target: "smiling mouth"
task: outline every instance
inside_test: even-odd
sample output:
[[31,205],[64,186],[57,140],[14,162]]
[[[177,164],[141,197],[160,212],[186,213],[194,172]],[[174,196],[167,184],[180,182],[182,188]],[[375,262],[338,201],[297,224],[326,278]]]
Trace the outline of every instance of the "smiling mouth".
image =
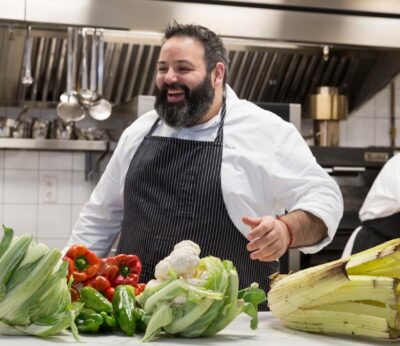
[[183,101],[185,98],[185,92],[182,90],[179,89],[175,90],[168,90],[167,97],[167,101],[170,103],[175,103]]

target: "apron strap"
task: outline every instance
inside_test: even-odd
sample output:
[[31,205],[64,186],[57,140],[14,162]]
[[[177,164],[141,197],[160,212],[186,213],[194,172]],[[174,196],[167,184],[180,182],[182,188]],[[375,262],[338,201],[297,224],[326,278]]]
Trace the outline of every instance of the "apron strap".
[[217,134],[216,138],[214,142],[220,144],[224,143],[223,142],[223,128],[226,112],[226,104],[225,99],[224,97],[221,113],[221,119]]
[[154,131],[156,128],[160,120],[160,117],[157,117],[157,118],[148,132],[145,137],[151,136]]

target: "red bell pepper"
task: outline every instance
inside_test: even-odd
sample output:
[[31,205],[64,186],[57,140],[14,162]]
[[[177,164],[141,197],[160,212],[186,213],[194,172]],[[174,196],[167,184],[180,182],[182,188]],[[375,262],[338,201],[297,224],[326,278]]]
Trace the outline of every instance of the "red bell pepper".
[[119,268],[117,265],[113,264],[113,261],[114,257],[109,257],[101,259],[101,266],[98,274],[103,276],[107,278],[112,285],[119,273]]
[[112,301],[115,289],[112,287],[110,282],[106,277],[99,275],[95,277],[84,282],[84,286],[88,286],[92,287],[102,294],[110,301]]
[[114,287],[110,287],[104,291],[103,294],[111,303],[112,301],[115,293],[115,289]]
[[80,297],[80,294],[77,288],[73,287],[70,288],[71,301],[74,302],[79,301]]
[[100,260],[95,253],[87,249],[84,245],[77,244],[71,246],[64,257],[64,258],[68,263],[68,280],[72,274],[75,282],[82,282],[86,280],[95,276],[99,270],[101,261]]
[[108,279],[103,276],[97,276],[84,282],[84,286],[88,286],[92,287],[98,291],[101,292],[105,290],[110,287],[111,287],[111,284]]
[[136,296],[143,292],[146,286],[146,284],[144,283],[139,283],[134,286],[135,288],[135,294]]
[[117,266],[119,269],[118,275],[115,278],[112,283],[114,287],[121,285],[130,285],[135,286],[139,281],[142,265],[140,260],[138,256],[132,255],[120,254],[110,259],[110,263]]

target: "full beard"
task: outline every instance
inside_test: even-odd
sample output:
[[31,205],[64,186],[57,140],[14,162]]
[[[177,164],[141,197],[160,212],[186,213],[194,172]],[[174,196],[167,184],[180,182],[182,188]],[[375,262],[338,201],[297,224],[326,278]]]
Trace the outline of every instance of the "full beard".
[[[186,86],[180,83],[174,83],[170,85],[165,85],[161,88],[156,87],[156,93],[155,108],[161,118],[171,127],[190,127],[197,124],[209,110],[215,97],[215,89],[212,87],[210,74],[207,74],[202,83],[191,90]],[[184,91],[185,96],[183,101],[175,103],[168,103],[168,89],[179,89]]]

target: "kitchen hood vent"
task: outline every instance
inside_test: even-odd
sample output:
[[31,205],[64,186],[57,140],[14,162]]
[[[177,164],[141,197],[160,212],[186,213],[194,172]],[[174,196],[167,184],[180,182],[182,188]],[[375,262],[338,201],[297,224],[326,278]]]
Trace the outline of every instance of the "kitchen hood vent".
[[[307,98],[321,85],[339,88],[340,93],[348,96],[350,110],[355,109],[388,83],[400,70],[400,51],[354,47],[330,47],[328,56],[323,50],[323,46],[309,45],[277,44],[256,40],[237,40],[226,37],[225,42],[229,52],[229,83],[240,97],[257,102],[302,103],[303,111],[307,112]],[[0,27],[0,68],[2,72],[0,80],[0,105],[5,106],[28,104],[39,106],[55,106],[59,101],[59,96],[66,90],[66,30],[36,30],[32,27],[33,45],[31,57],[34,82],[29,86],[22,85],[21,78],[24,72],[23,59],[25,34],[25,29]],[[105,30],[105,66],[104,97],[114,105],[132,100],[137,95],[153,95],[156,64],[160,49],[159,43],[161,36],[156,33],[147,40],[132,32]],[[80,40],[77,57],[77,90],[80,84],[82,48]]]

